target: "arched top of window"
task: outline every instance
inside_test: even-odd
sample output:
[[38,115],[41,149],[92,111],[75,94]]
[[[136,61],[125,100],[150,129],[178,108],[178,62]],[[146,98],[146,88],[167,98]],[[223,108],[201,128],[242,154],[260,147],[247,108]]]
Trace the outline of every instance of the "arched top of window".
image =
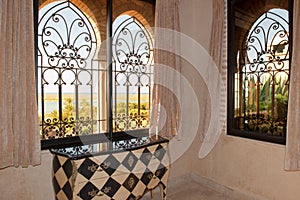
[[289,32],[288,11],[283,9],[271,9],[260,16],[253,24],[245,38],[244,42],[243,55],[241,59],[246,63],[243,64],[251,64],[254,71],[255,70],[266,70],[268,63],[276,61],[288,59],[289,55]]
[[[149,114],[151,90],[151,79],[152,75],[151,66],[153,63],[153,38],[151,34],[145,26],[146,19],[143,24],[140,20],[142,17],[136,18],[137,15],[128,15],[131,13],[125,12],[129,14],[123,14],[119,16],[114,20],[113,25],[112,51],[113,61],[112,65],[113,70],[113,74],[115,74],[114,89],[114,98],[117,99],[123,98],[122,95],[126,93],[126,105],[129,105],[122,111],[122,104],[116,104],[117,108],[114,112],[114,131],[124,131],[145,128],[149,128]],[[136,109],[128,109],[130,105],[136,105]],[[124,118],[128,121],[131,123],[124,123]],[[133,118],[138,120],[135,122],[132,121]]]
[[81,68],[86,68],[86,60],[93,58],[96,49],[97,41],[96,35],[93,26],[85,15],[72,3],[67,1],[65,2],[53,2],[43,7],[39,12],[40,16],[38,30],[39,42],[38,44],[39,54],[48,57],[48,65],[52,67]]
[[[97,86],[94,82],[95,75],[98,71],[97,65],[94,59],[97,48],[97,39],[94,27],[88,17],[77,7],[69,1],[50,2],[39,10],[38,33],[38,66],[39,87],[38,91],[41,101],[39,102],[40,114],[41,138],[46,140],[51,139],[69,137],[80,135],[95,133],[98,127],[92,125],[97,121],[96,112],[94,108],[93,99],[94,91],[97,91]],[[49,99],[52,99],[51,104],[49,104]]]
[[293,0],[286,1],[278,0],[273,1],[265,0],[228,0],[228,83],[228,131],[230,135],[238,136],[281,144],[285,144],[288,105],[290,68],[291,61],[289,49],[291,49],[293,28],[292,26]]
[[146,68],[146,65],[151,65],[153,61],[153,38],[151,34],[147,28],[135,17],[127,14],[123,14],[116,18],[113,24],[113,28],[114,32],[113,37],[113,56],[114,60],[121,64],[122,70],[128,70],[128,67],[133,69],[131,70],[145,72]]

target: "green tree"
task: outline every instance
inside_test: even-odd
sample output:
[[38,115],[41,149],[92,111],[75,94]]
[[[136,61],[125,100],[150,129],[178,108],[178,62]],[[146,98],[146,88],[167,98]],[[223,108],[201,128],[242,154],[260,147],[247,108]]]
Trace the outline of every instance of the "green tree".
[[75,111],[72,101],[73,101],[72,98],[65,98],[64,101],[64,107],[62,113],[63,120],[64,119],[70,119],[70,117],[74,117],[74,109]]
[[[91,105],[88,101],[87,99],[82,99],[80,103],[79,113],[79,117],[90,118],[91,118]],[[93,106],[93,118],[96,119],[97,115],[97,107],[95,106]]]

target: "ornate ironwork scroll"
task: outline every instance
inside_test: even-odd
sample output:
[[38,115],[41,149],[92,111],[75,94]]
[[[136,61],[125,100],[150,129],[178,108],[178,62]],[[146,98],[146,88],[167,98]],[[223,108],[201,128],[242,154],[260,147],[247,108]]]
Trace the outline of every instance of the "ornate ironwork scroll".
[[113,38],[113,61],[114,89],[114,114],[113,118],[114,122],[114,131],[120,131],[147,128],[149,124],[150,90],[151,72],[151,65],[153,65],[153,44],[151,35],[149,32],[136,18],[127,16],[121,16],[123,17],[116,20],[117,21],[125,18],[115,30]]
[[97,43],[95,33],[90,22],[87,18],[75,5],[68,1],[62,3],[58,2],[47,5],[47,9],[40,11],[40,16],[38,28],[38,51],[39,56],[38,69],[39,69],[40,119],[41,135],[42,139],[55,138],[59,138],[93,133],[97,122],[95,115],[93,92],[94,88],[93,83],[93,75],[99,70],[91,65],[96,49]]
[[78,146],[65,148],[60,148],[52,149],[52,152],[59,153],[69,156],[75,156],[73,157],[79,156],[90,155],[92,154],[94,149],[94,145],[91,144],[91,145]]
[[[138,147],[144,145],[150,144],[151,140],[149,137],[142,137],[138,138],[134,138],[122,140],[114,141],[113,140],[111,146],[106,143],[102,143],[88,144],[80,146],[69,147],[65,148],[58,148],[52,149],[50,150],[54,153],[59,153],[68,156],[76,157],[79,156],[87,156],[99,153],[103,151],[117,151],[129,149]],[[102,145],[107,146],[111,148],[112,149],[102,149],[98,147]]]
[[136,147],[150,143],[150,139],[147,137],[142,137],[140,138],[135,138],[126,140],[114,141],[113,144],[113,149],[121,150],[122,149],[128,149]]
[[236,89],[239,93],[236,99],[239,99],[237,103],[239,108],[236,112],[236,118],[239,128],[247,130],[265,133],[272,135],[285,135],[286,123],[289,76],[289,35],[288,12],[280,9],[273,9],[261,15],[253,25],[246,37],[244,43],[244,47],[239,58],[240,67],[239,72],[236,76]]

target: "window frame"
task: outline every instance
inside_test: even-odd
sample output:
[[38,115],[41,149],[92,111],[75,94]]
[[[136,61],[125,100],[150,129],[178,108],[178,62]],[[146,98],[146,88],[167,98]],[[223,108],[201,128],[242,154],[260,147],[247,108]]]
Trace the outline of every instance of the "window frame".
[[[148,128],[144,129],[141,129],[125,131],[113,132],[113,76],[112,61],[113,57],[112,52],[113,40],[112,42],[113,28],[113,0],[107,0],[106,3],[107,6],[106,11],[106,23],[107,27],[106,32],[107,37],[106,41],[107,49],[106,56],[108,65],[107,65],[106,92],[106,99],[107,125],[107,132],[103,133],[99,133],[88,135],[60,138],[45,140],[41,140],[41,150],[45,150],[53,148],[63,148],[75,146],[80,146],[85,144],[89,144],[97,142],[102,142],[124,140],[134,138],[138,138],[145,137],[149,135]],[[35,69],[36,85],[36,101],[38,105],[38,31],[39,9],[39,0],[33,0],[34,28],[34,40],[35,52],[34,54],[36,71]],[[143,1],[152,4],[155,9],[156,0],[136,0],[139,1]]]
[[[227,135],[240,137],[250,139],[273,143],[282,145],[286,145],[286,137],[282,136],[273,136],[258,132],[250,131],[235,129],[234,126],[234,103],[235,95],[234,97],[235,89],[235,79],[234,75],[235,75],[234,67],[229,66],[235,66],[236,62],[235,47],[236,42],[235,39],[235,24],[234,7],[235,3],[243,2],[248,0],[228,0],[227,7],[227,20],[228,24],[227,37],[227,45],[228,43],[227,52],[227,63],[228,67],[227,76],[227,129]],[[289,71],[291,68],[292,51],[293,41],[293,0],[288,0],[288,6],[289,6],[288,10],[289,14]]]

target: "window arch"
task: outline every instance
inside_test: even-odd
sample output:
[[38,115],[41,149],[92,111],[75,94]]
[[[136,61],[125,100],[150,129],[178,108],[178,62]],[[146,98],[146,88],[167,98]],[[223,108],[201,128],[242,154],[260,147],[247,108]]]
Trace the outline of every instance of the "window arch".
[[281,1],[276,1],[273,5],[263,4],[265,3],[252,5],[249,1],[229,1],[229,24],[228,59],[228,104],[228,133],[234,135],[278,143],[284,144],[285,140],[287,119],[287,109],[288,93],[289,75],[291,36],[291,1],[283,7]]
[[[75,145],[81,145],[83,141],[93,142],[101,140],[127,138],[131,135],[138,137],[148,135],[149,116],[151,88],[151,67],[153,63],[153,39],[150,26],[154,21],[154,1],[149,2],[133,0],[125,2],[115,0],[105,1],[71,0],[58,1],[46,0],[35,0],[35,8],[40,10],[34,15],[37,24],[36,35],[37,44],[36,48],[37,56],[37,62],[39,117],[42,149]],[[134,49],[125,50],[120,43],[123,37],[125,43]],[[125,31],[134,38],[131,40],[124,35]],[[124,55],[119,55],[122,50],[127,51]],[[126,84],[122,86],[124,79]]]
[[280,9],[273,9],[268,11],[258,18],[251,28],[245,40],[245,45],[241,52],[240,64],[241,66],[239,84],[242,84],[243,90],[242,98],[240,100],[239,104],[243,104],[239,109],[240,115],[244,117],[243,128],[252,131],[256,130],[273,135],[285,135],[287,111],[288,88],[289,70],[289,36],[288,11]]
[[97,127],[97,109],[94,108],[93,96],[97,86],[93,82],[94,76],[98,69],[92,66],[97,46],[97,39],[95,31],[90,21],[73,3],[67,1],[65,2],[53,2],[43,7],[39,12],[40,17],[38,27],[38,49],[39,97],[41,135],[42,139],[57,138],[73,136],[93,133]]
[[[113,24],[113,37],[112,41],[113,49],[113,69],[114,85],[113,89],[114,97],[114,108],[113,112],[114,126],[115,131],[133,130],[135,129],[148,128],[149,124],[149,115],[150,103],[151,85],[150,85],[152,73],[151,68],[153,64],[153,38],[147,27],[146,20],[144,19],[144,24],[134,16],[131,16],[127,14],[122,14],[116,18]],[[143,19],[139,14],[139,19]],[[125,99],[121,103],[120,99]]]

